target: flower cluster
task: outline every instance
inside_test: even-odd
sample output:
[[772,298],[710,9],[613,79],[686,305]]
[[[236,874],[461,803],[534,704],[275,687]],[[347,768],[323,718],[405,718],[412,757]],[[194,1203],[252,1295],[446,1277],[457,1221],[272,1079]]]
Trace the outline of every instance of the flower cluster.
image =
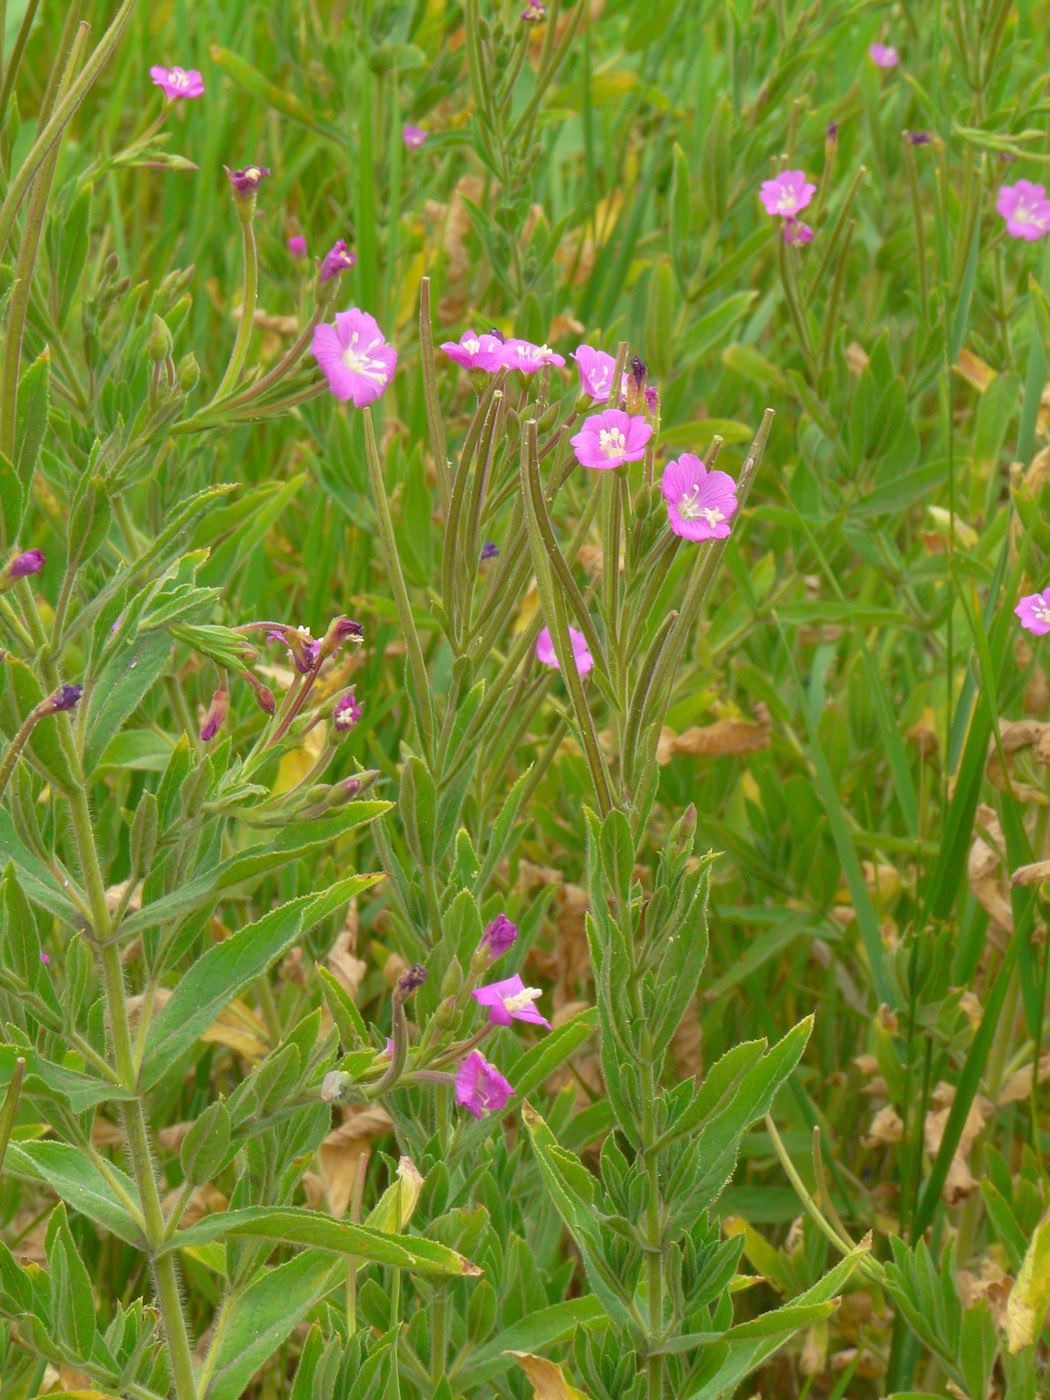
[[564,366],[565,359],[546,345],[538,345],[520,338],[505,339],[496,331],[478,335],[469,329],[458,341],[443,342],[440,347],[454,362],[464,368],[494,373],[501,369],[518,370],[527,374],[534,373],[546,365]]

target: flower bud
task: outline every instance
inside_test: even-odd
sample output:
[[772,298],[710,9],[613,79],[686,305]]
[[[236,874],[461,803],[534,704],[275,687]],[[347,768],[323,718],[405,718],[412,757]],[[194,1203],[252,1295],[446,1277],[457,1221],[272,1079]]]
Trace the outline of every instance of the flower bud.
[[455,998],[462,988],[464,977],[463,970],[457,957],[453,957],[443,977],[440,989],[441,998]]
[[72,710],[80,700],[83,690],[83,686],[79,684],[63,684],[43,703],[44,707],[43,712],[45,714]]
[[15,555],[8,563],[0,574],[0,591],[7,591],[18,579],[38,573],[43,570],[46,560],[43,552],[38,547]]
[[201,742],[209,742],[217,733],[222,726],[227,716],[229,708],[229,692],[224,681],[215,692],[200,732]]
[[255,214],[258,187],[264,177],[272,172],[266,167],[249,166],[239,170],[232,170],[224,164],[223,168],[229,180],[238,216],[242,223],[249,223]]
[[200,376],[200,371],[198,363],[194,354],[190,352],[180,360],[177,370],[177,377],[180,390],[184,393],[190,392],[196,385]]
[[171,333],[164,320],[154,313],[152,324],[152,330],[147,343],[147,352],[151,361],[158,363],[169,357],[171,353],[173,342]]

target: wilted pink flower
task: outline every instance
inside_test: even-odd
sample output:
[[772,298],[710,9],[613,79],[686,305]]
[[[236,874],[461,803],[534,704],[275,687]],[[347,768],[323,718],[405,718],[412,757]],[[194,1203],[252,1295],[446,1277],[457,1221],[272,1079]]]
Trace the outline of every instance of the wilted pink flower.
[[580,377],[582,392],[596,402],[608,402],[612,391],[612,378],[616,361],[612,355],[584,344],[580,344],[571,356],[576,361]]
[[545,365],[565,366],[565,359],[545,345],[538,346],[523,339],[512,338],[504,341],[502,348],[504,365],[511,370],[517,369],[525,373],[533,373]]
[[348,250],[345,239],[339,239],[327,253],[322,261],[319,274],[321,283],[326,282],[353,266],[356,261],[356,254]]
[[515,1090],[503,1075],[475,1049],[463,1060],[456,1075],[455,1090],[457,1102],[475,1117],[480,1119],[486,1111],[498,1111],[503,1109]]
[[297,259],[305,257],[307,253],[307,242],[304,236],[300,235],[296,235],[288,239],[287,246],[293,257]]
[[229,692],[224,682],[215,692],[200,732],[201,742],[207,742],[211,740],[222,726],[227,716],[229,708]]
[[346,693],[337,701],[333,713],[333,725],[336,731],[345,733],[354,728],[360,719],[361,707],[356,698],[354,687],[350,687]]
[[1024,628],[1035,635],[1040,636],[1050,633],[1050,587],[1038,593],[1021,598],[1014,610]]
[[885,69],[891,69],[899,64],[899,54],[897,48],[879,43],[873,43],[868,50],[869,55],[876,66]]
[[1019,179],[1013,186],[1005,185],[999,191],[996,208],[999,214],[1006,220],[1008,233],[1013,237],[1034,241],[1044,236],[1050,229],[1050,205],[1043,185]]
[[271,169],[263,167],[251,166],[236,170],[232,170],[225,165],[223,166],[235,194],[243,198],[254,194],[263,178],[271,174]]
[[359,408],[372,403],[380,397],[392,378],[397,362],[397,352],[386,343],[374,317],[359,309],[355,308],[336,315],[334,326],[323,322],[314,329],[311,351],[328,380],[333,396],[343,401],[351,400]]
[[693,541],[727,537],[730,532],[729,521],[737,509],[736,484],[728,474],[720,471],[708,471],[702,460],[695,455],[684,453],[678,459],[668,462],[662,475],[661,488],[667,502],[671,530],[680,537]]
[[807,182],[804,171],[785,171],[773,179],[764,181],[760,188],[760,198],[767,213],[789,218],[795,216],[810,203],[816,190],[816,184]]
[[[590,653],[583,633],[570,627],[569,634],[578,673],[582,676],[587,674],[594,664],[593,657]],[[543,628],[537,637],[536,654],[539,662],[559,670],[560,664],[557,657],[549,628]]]
[[313,638],[309,627],[297,628],[281,625],[276,625],[267,635],[267,639],[287,645],[290,659],[300,674],[309,674],[318,664],[321,642]]
[[205,90],[201,73],[195,69],[186,70],[178,66],[169,69],[159,65],[155,65],[150,68],[151,78],[154,84],[160,86],[168,99],[172,101],[183,98],[190,99],[202,96]]
[[500,913],[487,927],[481,941],[482,947],[488,947],[490,962],[494,962],[513,945],[517,937],[517,927],[504,913]]
[[481,562],[485,562],[499,556],[500,551],[497,545],[492,541],[486,541],[483,545],[480,554],[480,558]]
[[525,987],[521,977],[516,974],[508,978],[476,989],[470,994],[480,1006],[489,1007],[489,1022],[507,1027],[516,1019],[551,1028],[549,1022],[540,1015],[533,1004],[542,993],[537,989]]
[[416,149],[422,146],[428,138],[430,133],[426,129],[413,125],[405,125],[403,129],[403,140],[406,147],[410,149]]
[[476,334],[472,329],[463,333],[458,342],[450,341],[441,343],[440,348],[458,365],[467,369],[479,369],[492,374],[502,368],[504,363],[502,343],[495,336],[486,333]]
[[642,460],[645,448],[653,432],[652,424],[640,415],[630,415],[618,409],[607,409],[600,413],[586,418],[580,431],[570,439],[578,461],[584,466],[595,469],[611,469],[628,462]]
[[46,561],[43,551],[37,547],[17,554],[9,563],[4,571],[7,580],[13,580],[42,572]]
[[807,244],[812,241],[814,235],[811,227],[805,223],[794,218],[788,218],[784,224],[784,241],[789,244]]
[[82,696],[83,688],[81,684],[67,684],[62,685],[44,702],[47,713],[71,711],[76,705]]

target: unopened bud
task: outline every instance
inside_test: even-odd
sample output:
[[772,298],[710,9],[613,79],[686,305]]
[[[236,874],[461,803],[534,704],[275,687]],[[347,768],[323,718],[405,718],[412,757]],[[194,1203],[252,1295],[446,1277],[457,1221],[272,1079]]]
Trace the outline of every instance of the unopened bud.
[[152,330],[147,343],[147,352],[151,361],[155,363],[161,362],[170,356],[173,342],[171,333],[164,320],[154,313],[152,324]]
[[177,370],[177,377],[180,390],[184,393],[190,392],[196,385],[200,376],[200,371],[198,363],[194,354],[190,352],[180,360]]
[[462,988],[464,977],[463,970],[457,957],[453,957],[443,977],[439,994],[444,998],[448,997],[455,998]]

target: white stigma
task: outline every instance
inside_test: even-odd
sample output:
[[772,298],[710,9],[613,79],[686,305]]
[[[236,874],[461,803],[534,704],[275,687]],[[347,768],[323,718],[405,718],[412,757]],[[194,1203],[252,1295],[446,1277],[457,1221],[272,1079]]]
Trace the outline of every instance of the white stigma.
[[351,372],[378,382],[385,382],[386,368],[382,361],[372,357],[367,351],[358,348],[359,332],[354,332],[348,345],[341,356],[342,365]]
[[1045,622],[1050,622],[1050,605],[1047,604],[1046,600],[1040,597],[1032,605],[1032,614],[1038,621]]
[[682,497],[677,506],[680,517],[685,521],[702,520],[712,527],[716,526],[726,519],[724,512],[719,508],[702,506],[699,501],[700,491],[700,485],[693,487]]
[[541,997],[541,990],[534,988],[525,988],[520,992],[508,997],[503,998],[504,1007],[508,1012],[512,1012],[525,1009]]
[[185,71],[180,68],[174,68],[168,71],[168,81],[172,86],[185,87],[189,86],[189,80]]
[[463,347],[468,353],[473,354],[477,353],[480,349],[480,341],[476,339],[467,339],[463,341]]
[[626,450],[626,442],[625,437],[621,429],[616,428],[609,430],[599,429],[599,444],[601,452],[607,457],[622,456]]

